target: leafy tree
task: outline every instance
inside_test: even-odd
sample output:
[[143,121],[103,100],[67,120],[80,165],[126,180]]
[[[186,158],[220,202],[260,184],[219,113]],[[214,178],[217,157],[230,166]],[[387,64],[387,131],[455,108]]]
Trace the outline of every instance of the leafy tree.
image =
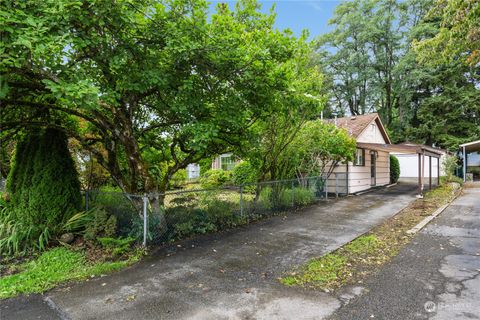
[[439,31],[435,36],[415,42],[415,48],[419,54],[420,61],[429,64],[439,64],[450,63],[456,60],[459,60],[471,66],[477,66],[480,62],[480,2],[477,0],[436,0],[433,6],[427,16],[427,19],[440,19],[440,27]]
[[350,136],[346,130],[339,128],[333,124],[327,124],[319,120],[315,120],[305,123],[286,153],[285,158],[288,162],[293,174],[300,178],[316,175],[324,175],[328,178],[333,171],[337,164],[342,162],[353,161],[356,148],[356,140]]
[[286,109],[282,102],[316,94],[297,81],[297,59],[303,60],[311,53],[304,37],[297,39],[288,31],[280,32],[274,28],[274,14],[260,14],[258,3],[252,0],[244,0],[237,3],[233,11],[221,3],[211,16],[206,1],[166,0],[79,2],[49,0],[45,1],[4,1],[1,11],[2,57],[0,64],[2,107],[0,117],[2,136],[26,127],[45,126],[60,129],[73,138],[103,166],[122,189],[129,192],[164,191],[175,173],[189,164],[245,145],[246,141],[256,138],[258,123]]
[[354,115],[378,111],[388,126],[391,123],[398,98],[394,89],[396,78],[394,70],[404,49],[403,41],[407,23],[407,6],[399,1],[391,0],[353,0],[341,3],[335,10],[334,16],[329,23],[335,26],[334,30],[318,39],[319,52],[325,57],[324,62],[333,82],[333,103],[341,113],[349,112]]

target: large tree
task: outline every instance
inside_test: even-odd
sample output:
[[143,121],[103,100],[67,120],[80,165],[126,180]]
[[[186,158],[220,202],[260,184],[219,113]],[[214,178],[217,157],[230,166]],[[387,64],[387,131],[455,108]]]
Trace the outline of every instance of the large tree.
[[477,66],[480,62],[480,2],[477,0],[436,0],[433,6],[428,14],[427,19],[440,19],[440,29],[434,36],[417,42],[415,44],[416,49],[422,62],[430,64],[439,64],[448,63],[459,60],[471,66]]
[[210,17],[207,2],[186,0],[94,1],[75,2],[64,0],[4,1],[1,11],[2,58],[0,63],[2,100],[0,123],[4,137],[26,127],[41,126],[61,129],[71,138],[75,139],[105,167],[119,186],[127,192],[164,191],[174,173],[191,163],[241,146],[255,134],[254,125],[263,119],[267,119],[283,108],[278,99],[318,93],[309,91],[315,87],[299,88],[305,92],[296,91],[294,61],[298,55],[310,55],[304,39],[297,40],[290,32],[281,32],[273,28],[274,14],[261,14],[257,3],[252,0],[239,1],[233,11],[221,3]]

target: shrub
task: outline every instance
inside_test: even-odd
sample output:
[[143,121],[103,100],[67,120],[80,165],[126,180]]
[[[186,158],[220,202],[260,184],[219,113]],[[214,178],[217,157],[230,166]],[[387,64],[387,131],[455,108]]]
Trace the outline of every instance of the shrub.
[[[255,184],[257,181],[257,171],[250,163],[246,161],[242,161],[235,166],[232,172],[232,182],[236,185],[238,186],[247,184]],[[247,186],[250,187],[252,186]]]
[[184,169],[180,169],[172,176],[170,188],[179,188],[185,185],[187,181],[187,171]]
[[213,188],[221,186],[226,184],[229,181],[230,173],[221,169],[212,169],[205,172],[205,174],[201,177],[200,181],[202,188]]
[[12,254],[20,253],[30,249],[44,250],[50,240],[59,235],[65,222],[80,209],[82,202],[80,191],[80,184],[74,163],[68,149],[66,136],[60,131],[53,129],[47,129],[31,132],[18,142],[12,166],[7,181],[7,190],[11,198],[10,206],[2,215],[0,222],[1,226],[0,237],[0,252],[8,252]]
[[442,163],[443,168],[446,176],[446,182],[452,182],[455,176],[455,172],[458,167],[458,160],[456,156],[453,156],[447,155],[444,159]]
[[91,222],[85,230],[84,235],[85,240],[93,241],[99,237],[110,237],[114,236],[116,232],[117,222],[116,217],[108,214],[105,210],[100,208],[96,208],[91,211],[92,218]]
[[400,174],[400,166],[398,158],[392,155],[390,155],[390,183],[395,183],[398,181]]
[[206,210],[208,217],[209,221],[217,227],[217,229],[224,229],[234,227],[240,223],[239,216],[239,205],[231,202],[217,199],[213,199],[207,204]]
[[133,243],[134,243],[135,239],[131,237],[123,238],[102,237],[104,238],[99,238],[97,239],[100,244],[105,248],[111,250],[112,254],[118,256],[124,255],[125,254],[130,250]]

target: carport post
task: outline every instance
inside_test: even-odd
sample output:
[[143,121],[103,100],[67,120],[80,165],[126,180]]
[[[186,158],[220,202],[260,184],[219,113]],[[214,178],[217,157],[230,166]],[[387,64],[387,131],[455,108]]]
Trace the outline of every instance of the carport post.
[[432,158],[433,157],[429,156],[429,190],[433,189],[432,188]]
[[463,146],[463,179],[465,183],[466,181],[466,175],[467,163],[467,159],[466,148],[467,147]]
[[419,194],[422,195],[422,172],[421,168],[422,164],[422,160],[421,153],[418,153],[418,180]]
[[438,157],[437,160],[437,187],[440,186],[440,157]]

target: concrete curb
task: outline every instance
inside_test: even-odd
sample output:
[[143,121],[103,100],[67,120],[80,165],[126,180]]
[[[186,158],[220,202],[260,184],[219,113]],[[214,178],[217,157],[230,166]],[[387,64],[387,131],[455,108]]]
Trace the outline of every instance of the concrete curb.
[[462,189],[460,189],[458,193],[454,197],[453,199],[446,204],[436,210],[429,216],[428,216],[411,229],[407,231],[407,234],[415,234],[422,229],[431,221],[444,211],[452,202],[456,200],[458,196],[462,193]]

